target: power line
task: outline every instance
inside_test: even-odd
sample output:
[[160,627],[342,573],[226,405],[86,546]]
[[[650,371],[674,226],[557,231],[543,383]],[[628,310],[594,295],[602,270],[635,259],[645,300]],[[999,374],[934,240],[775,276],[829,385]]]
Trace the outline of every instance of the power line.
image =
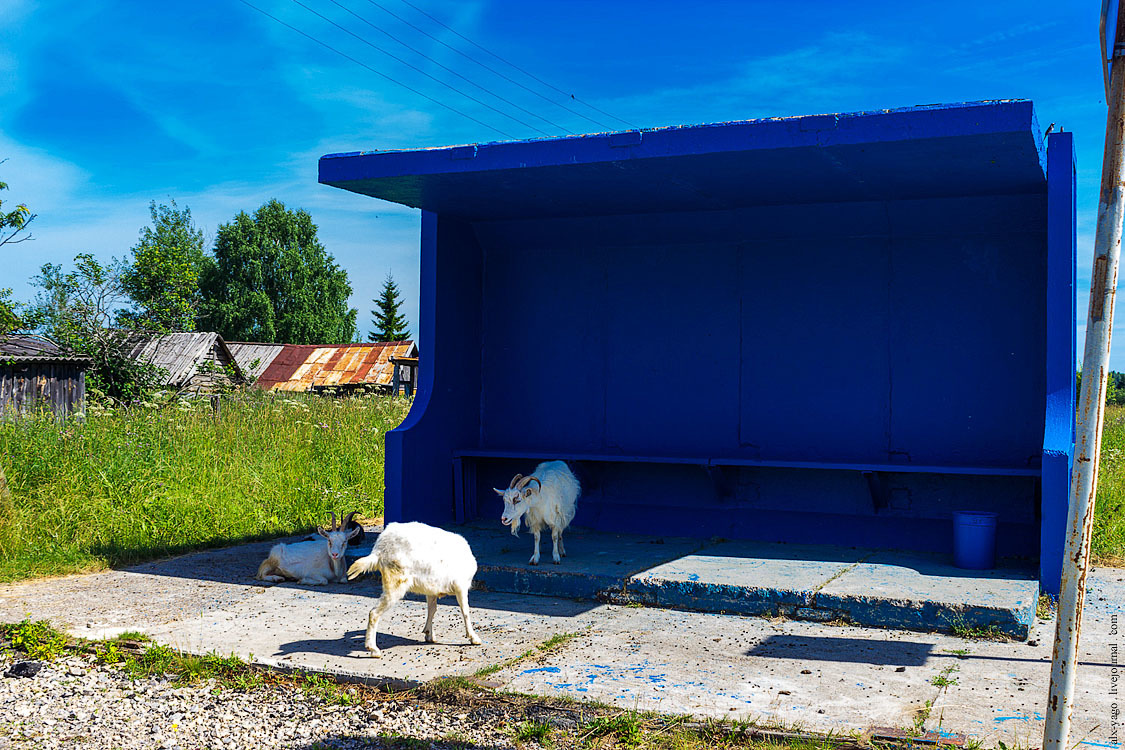
[[377,75],[444,108],[449,110],[508,138],[514,139],[515,136],[444,103],[426,94],[379,71],[278,18],[245,0],[238,0],[243,4],[253,9],[280,24]]
[[517,104],[473,81],[457,71],[448,67],[398,38],[393,34],[367,19],[336,0],[327,0],[369,26],[383,34],[407,49],[419,55],[449,73],[522,112],[545,122],[551,126],[570,134],[575,134],[571,130]]
[[403,59],[389,52],[332,20],[298,0],[291,1],[325,21],[370,47],[420,73],[430,79],[476,103],[541,134],[547,136],[551,134],[535,126],[525,122],[473,96],[462,91]]
[[486,64],[462,51],[398,15],[375,0],[366,0],[370,3],[394,18],[488,71],[538,97],[551,104],[608,130],[612,131],[613,127],[605,123],[564,105],[512,78],[493,67]]
[[630,127],[636,127],[630,123],[602,110],[543,80],[526,70],[494,53],[470,39],[413,4],[407,0],[400,0],[405,4],[426,16],[462,39],[538,82],[571,99],[591,109],[626,125]]

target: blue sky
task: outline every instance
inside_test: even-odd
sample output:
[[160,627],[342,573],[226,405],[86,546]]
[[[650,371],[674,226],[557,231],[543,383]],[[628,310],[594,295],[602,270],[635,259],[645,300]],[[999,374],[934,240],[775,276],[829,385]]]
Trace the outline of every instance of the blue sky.
[[[483,52],[400,0],[300,0],[303,4],[430,74],[525,122],[517,122],[468,99],[325,22],[293,0],[249,0],[265,11],[397,80],[482,122],[456,114],[333,53],[235,0],[163,3],[0,0],[0,159],[0,178],[10,184],[4,199],[27,203],[38,214],[31,241],[6,254],[0,278],[22,300],[33,296],[27,281],[44,262],[68,263],[77,252],[124,257],[147,221],[149,200],[187,204],[210,242],[219,224],[274,197],[311,213],[325,245],[350,275],[363,333],[384,275],[392,270],[406,298],[406,314],[417,331],[418,213],[317,184],[317,158],[326,153],[371,149],[420,147],[539,135],[607,130],[498,77],[387,13],[387,10],[553,100],[618,129],[626,126],[560,96]],[[634,126],[644,127],[1002,98],[1033,98],[1042,126],[1054,122],[1075,133],[1079,167],[1079,310],[1085,314],[1106,111],[1096,36],[1099,4],[1002,0],[925,2],[658,2],[410,0],[414,5],[496,54]],[[344,6],[432,59],[421,57],[339,7]],[[439,64],[458,71],[508,103],[449,75]],[[1113,369],[1125,370],[1124,340],[1113,357]]]

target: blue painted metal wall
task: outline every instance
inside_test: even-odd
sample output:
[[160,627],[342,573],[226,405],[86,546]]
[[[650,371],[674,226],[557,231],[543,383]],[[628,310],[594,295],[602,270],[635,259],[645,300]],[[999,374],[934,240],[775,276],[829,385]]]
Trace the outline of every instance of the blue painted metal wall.
[[954,508],[1000,512],[1000,554],[1039,555],[1046,585],[1057,572],[1073,433],[1074,302],[1074,168],[1069,133],[1051,136],[1050,171],[1029,101],[709,126],[437,150],[344,155],[321,159],[321,181],[422,208],[421,372],[414,409],[403,426],[387,435],[386,518],[438,522],[500,513],[491,488],[553,456],[574,459],[585,487],[576,523],[623,531],[948,550]]

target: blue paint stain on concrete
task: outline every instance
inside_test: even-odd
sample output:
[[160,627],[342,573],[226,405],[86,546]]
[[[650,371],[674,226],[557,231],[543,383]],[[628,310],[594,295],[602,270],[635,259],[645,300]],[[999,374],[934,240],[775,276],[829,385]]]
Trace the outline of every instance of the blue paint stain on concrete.
[[1040,713],[1036,712],[1029,714],[1010,716],[995,717],[993,722],[1002,722],[1012,720],[1030,721],[1032,720],[1041,721],[1045,719]]
[[1077,744],[1081,744],[1104,748],[1109,748],[1113,750],[1116,750],[1122,747],[1120,744],[1113,744],[1101,743],[1084,740]]
[[543,673],[556,673],[560,672],[560,668],[556,667],[543,667],[539,668],[535,668],[522,671],[522,674]]

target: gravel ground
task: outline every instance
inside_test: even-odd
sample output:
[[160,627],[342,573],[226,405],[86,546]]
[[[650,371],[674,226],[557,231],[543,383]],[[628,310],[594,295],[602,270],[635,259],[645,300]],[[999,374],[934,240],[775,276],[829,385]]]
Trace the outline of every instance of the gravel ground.
[[[84,657],[68,656],[46,664],[32,677],[0,676],[0,749],[17,748],[193,749],[230,750],[237,748],[512,748],[513,744],[509,718],[494,707],[463,708],[377,698],[352,706],[331,705],[297,690],[273,686],[245,692],[217,688],[212,681],[186,687],[151,678],[133,680],[116,667],[99,665]],[[19,659],[10,654],[0,656],[0,673],[6,673]],[[512,722],[524,718],[522,709]]]

